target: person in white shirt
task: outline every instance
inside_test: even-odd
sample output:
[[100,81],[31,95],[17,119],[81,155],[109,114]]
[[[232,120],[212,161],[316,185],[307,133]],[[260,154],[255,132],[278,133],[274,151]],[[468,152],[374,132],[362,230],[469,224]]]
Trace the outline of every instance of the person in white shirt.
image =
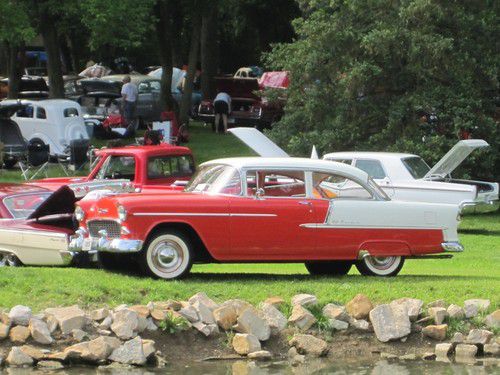
[[122,100],[122,113],[127,128],[126,135],[131,137],[135,132],[135,112],[138,93],[138,89],[136,85],[132,83],[129,75],[126,75],[123,79],[123,85],[121,90]]
[[228,125],[228,116],[231,111],[231,97],[227,93],[223,92],[219,92],[215,98],[214,101],[215,125],[215,131],[217,134],[219,130],[219,126],[220,118],[222,117],[224,128],[224,133],[228,132],[227,131]]

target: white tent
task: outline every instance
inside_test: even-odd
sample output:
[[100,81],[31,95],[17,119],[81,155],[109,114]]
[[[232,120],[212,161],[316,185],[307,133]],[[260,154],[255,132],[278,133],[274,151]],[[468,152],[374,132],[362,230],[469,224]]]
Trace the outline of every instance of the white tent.
[[[176,90],[182,83],[182,81],[186,73],[182,70],[174,67],[172,70],[172,81],[171,88],[172,92]],[[157,79],[161,79],[163,72],[162,68],[157,68],[159,69],[154,70],[148,74],[148,75],[153,77]]]

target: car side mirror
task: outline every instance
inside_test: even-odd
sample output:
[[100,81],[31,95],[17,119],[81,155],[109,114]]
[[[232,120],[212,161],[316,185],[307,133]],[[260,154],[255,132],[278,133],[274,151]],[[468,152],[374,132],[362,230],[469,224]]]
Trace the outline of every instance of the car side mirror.
[[260,200],[264,199],[265,192],[263,188],[260,188],[256,190],[255,195],[255,199],[259,199]]

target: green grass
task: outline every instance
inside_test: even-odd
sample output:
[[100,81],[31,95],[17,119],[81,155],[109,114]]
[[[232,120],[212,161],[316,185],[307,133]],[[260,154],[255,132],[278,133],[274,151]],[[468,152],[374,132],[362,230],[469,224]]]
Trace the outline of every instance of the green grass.
[[[302,264],[221,264],[195,265],[190,276],[186,280],[168,282],[92,269],[23,267],[19,268],[0,268],[0,307],[10,307],[17,304],[27,304],[36,309],[60,305],[78,304],[88,307],[103,305],[146,303],[153,300],[184,299],[199,291],[204,291],[218,301],[234,298],[242,298],[256,304],[269,296],[277,295],[287,299],[298,293],[314,293],[319,299],[321,304],[336,301],[345,303],[357,293],[365,293],[376,302],[385,302],[404,296],[419,298],[427,302],[442,298],[451,303],[462,304],[467,298],[490,298],[494,309],[500,306],[500,214],[467,216],[461,224],[461,240],[467,251],[448,260],[408,260],[399,276],[389,279],[361,277],[354,268],[343,278],[311,277]],[[192,148],[198,163],[218,157],[252,155],[251,151],[230,135],[216,135],[200,124],[195,124],[191,129],[191,139],[188,146]],[[5,180],[4,175],[0,175],[0,180]]]

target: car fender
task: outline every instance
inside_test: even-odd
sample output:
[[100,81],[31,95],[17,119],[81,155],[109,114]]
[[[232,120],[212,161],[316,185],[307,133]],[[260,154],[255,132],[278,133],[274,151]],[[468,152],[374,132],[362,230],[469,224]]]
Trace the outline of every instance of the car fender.
[[361,244],[357,252],[366,251],[372,256],[411,256],[412,254],[409,244],[405,241],[385,240],[375,240],[373,241],[366,241]]

